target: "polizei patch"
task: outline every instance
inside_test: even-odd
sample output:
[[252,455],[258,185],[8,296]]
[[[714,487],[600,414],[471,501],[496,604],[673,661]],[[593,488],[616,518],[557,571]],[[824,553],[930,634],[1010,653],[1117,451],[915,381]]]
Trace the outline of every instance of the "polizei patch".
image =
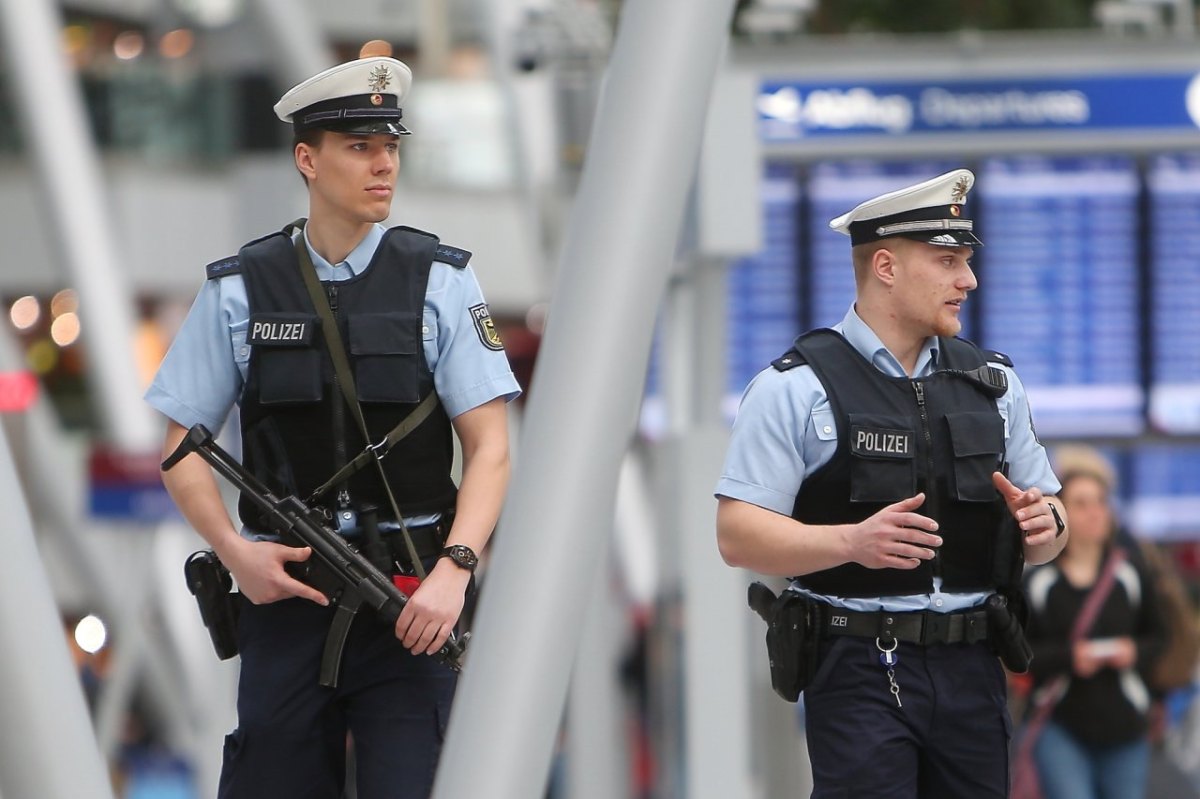
[[308,315],[260,314],[250,317],[247,335],[248,342],[252,345],[283,346],[309,346],[315,326],[315,317]]
[[481,304],[469,307],[469,309],[476,330],[484,346],[491,350],[499,351],[503,349],[503,345],[486,304]]
[[850,440],[852,451],[855,455],[867,457],[909,458],[913,456],[914,434],[910,431],[876,428],[855,425],[851,427]]

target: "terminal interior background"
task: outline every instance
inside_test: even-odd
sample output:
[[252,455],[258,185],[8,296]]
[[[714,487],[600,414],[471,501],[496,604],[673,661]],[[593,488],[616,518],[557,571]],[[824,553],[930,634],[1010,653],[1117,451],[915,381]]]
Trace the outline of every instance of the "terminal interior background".
[[[1117,467],[1119,514],[1136,535],[1158,542],[1200,594],[1200,110],[1200,52],[1191,0],[1075,0],[1002,4],[928,2],[900,14],[867,0],[739,0],[712,95],[707,134],[649,360],[639,422],[622,468],[605,580],[588,618],[547,780],[546,795],[572,799],[806,795],[802,708],[781,703],[769,690],[761,625],[743,603],[749,576],[719,564],[712,521],[721,443],[744,386],[802,330],[839,321],[853,294],[847,242],[824,224],[864,198],[964,165],[979,176],[970,205],[986,245],[975,256],[981,286],[969,303],[964,335],[1011,356],[1029,388],[1039,435],[1048,447],[1080,442],[1098,446]],[[232,728],[236,662],[217,662],[182,580],[182,560],[203,543],[178,518],[157,479],[159,421],[139,399],[204,277],[204,265],[305,213],[305,195],[272,105],[286,87],[382,38],[414,69],[392,222],[436,232],[444,242],[468,249],[520,382],[528,392],[557,274],[572,266],[559,258],[622,10],[622,0],[3,0],[0,105],[9,124],[0,125],[0,303],[0,412],[35,537],[116,797],[175,799],[213,795],[221,737]],[[1175,763],[1200,785],[1200,745],[1188,695],[1180,697],[1168,746]],[[688,681],[707,669],[734,712],[721,731],[705,721]],[[33,7],[54,18],[54,36],[16,48],[12,36]],[[675,468],[680,445],[701,434],[713,442],[695,480]],[[697,658],[688,636],[731,619],[721,651]],[[68,92],[37,59],[68,59]],[[624,120],[629,146],[658,119]],[[522,410],[513,409],[515,467],[520,468]],[[727,608],[717,621],[704,615],[696,594]],[[73,108],[79,117],[45,118],[46,106]],[[94,179],[100,203],[79,202]],[[19,657],[20,643],[7,639],[4,658]]]

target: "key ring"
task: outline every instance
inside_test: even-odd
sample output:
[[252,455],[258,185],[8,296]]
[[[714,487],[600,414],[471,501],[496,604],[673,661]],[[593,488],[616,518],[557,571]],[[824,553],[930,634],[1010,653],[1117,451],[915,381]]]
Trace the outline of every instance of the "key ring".
[[879,637],[876,637],[875,642],[878,650],[882,653],[887,654],[896,651],[898,644],[898,640],[893,638],[892,641],[891,647],[887,649],[884,648]]

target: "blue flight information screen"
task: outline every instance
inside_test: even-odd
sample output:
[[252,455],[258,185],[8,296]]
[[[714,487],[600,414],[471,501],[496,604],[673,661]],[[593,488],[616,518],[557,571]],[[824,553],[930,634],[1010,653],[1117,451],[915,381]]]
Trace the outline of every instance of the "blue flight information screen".
[[726,362],[729,368],[724,413],[727,419],[733,419],[742,393],[754,376],[782,354],[801,331],[799,314],[800,278],[797,266],[801,237],[799,222],[801,190],[796,168],[785,164],[769,164],[766,168],[761,190],[763,228],[763,249],[758,253],[735,262],[729,270],[727,284]]
[[1131,496],[1127,516],[1132,529],[1139,536],[1157,539],[1195,539],[1198,527],[1197,521],[1200,517],[1200,446],[1179,444],[1143,445],[1131,453]]
[[1200,433],[1200,153],[1158,155],[1149,165],[1147,173],[1150,213],[1149,225],[1153,268],[1151,274],[1149,329],[1151,360],[1149,418],[1153,427],[1168,433]]
[[1130,157],[1063,157],[1021,156],[989,159],[977,170],[974,217],[985,245],[977,255],[981,330],[977,343],[1010,355],[1028,392],[1038,433],[1051,436],[1133,436],[1144,430],[1144,394],[1141,384],[1141,347],[1138,264],[1139,176]]
[[[805,326],[809,328],[833,326],[841,321],[854,300],[855,288],[849,237],[828,227],[829,221],[842,215],[864,201],[885,193],[935,177],[961,165],[948,162],[916,161],[887,163],[872,160],[814,164],[808,178],[809,213],[806,222],[811,247],[806,279],[807,296]],[[962,336],[969,337],[966,316]],[[967,209],[972,206],[968,196]]]

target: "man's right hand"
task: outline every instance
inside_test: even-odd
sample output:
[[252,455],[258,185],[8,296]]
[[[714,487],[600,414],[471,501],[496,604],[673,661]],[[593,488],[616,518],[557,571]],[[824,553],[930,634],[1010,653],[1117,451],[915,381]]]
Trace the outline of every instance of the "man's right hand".
[[231,546],[218,554],[237,582],[239,591],[255,604],[266,604],[293,597],[302,597],[323,606],[329,605],[328,599],[318,591],[288,574],[284,567],[288,562],[303,562],[313,554],[310,547],[292,547],[268,541],[253,541],[239,537]]
[[936,521],[915,512],[925,501],[925,494],[919,494],[888,506],[860,523],[850,527],[846,534],[847,544],[853,561],[872,569],[889,568],[912,569],[935,556],[934,549],[942,544],[942,538],[934,534],[938,527]]

